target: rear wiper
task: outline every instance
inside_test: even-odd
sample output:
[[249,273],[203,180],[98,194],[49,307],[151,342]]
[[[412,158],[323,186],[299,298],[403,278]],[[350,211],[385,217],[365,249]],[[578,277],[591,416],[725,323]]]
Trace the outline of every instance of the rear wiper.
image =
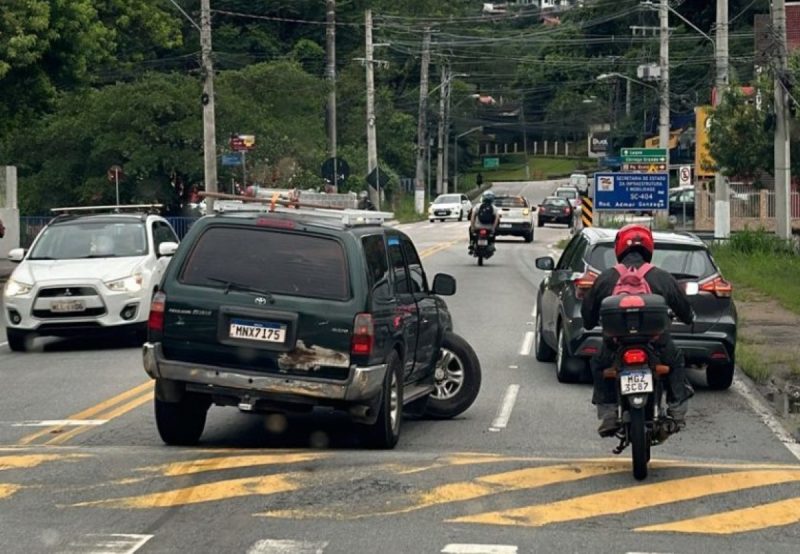
[[207,280],[225,285],[225,289],[224,293],[227,294],[232,290],[237,290],[247,292],[251,292],[259,294],[267,298],[272,303],[274,302],[274,298],[270,292],[256,287],[238,283],[224,279],[211,277],[206,277]]

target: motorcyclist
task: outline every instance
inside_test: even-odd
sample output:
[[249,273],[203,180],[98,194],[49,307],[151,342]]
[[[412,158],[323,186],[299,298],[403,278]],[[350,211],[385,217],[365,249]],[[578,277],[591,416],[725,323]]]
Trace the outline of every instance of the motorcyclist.
[[[679,427],[684,427],[688,401],[695,393],[687,379],[683,353],[677,347],[668,332],[664,332],[655,344],[660,361],[671,368],[666,389],[668,405],[668,415],[674,419]],[[619,426],[617,419],[617,394],[615,381],[603,378],[602,371],[613,364],[614,346],[604,341],[602,348],[590,361],[594,384],[592,401],[597,407],[598,417],[601,421],[598,431],[601,436],[614,436]],[[615,254],[619,263],[629,268],[636,268],[651,261],[655,243],[650,229],[641,225],[633,224],[624,227],[618,231],[615,240]],[[684,290],[670,273],[653,266],[644,277],[653,294],[661,295],[679,320],[690,325],[694,318],[694,312]],[[581,310],[584,328],[591,329],[599,324],[601,302],[611,295],[621,275],[612,267],[601,273],[583,300]]]
[[[469,234],[469,251],[471,255],[473,252],[478,229],[484,228],[489,229],[489,244],[494,245],[495,233],[499,223],[500,217],[499,212],[494,204],[495,196],[494,192],[488,190],[483,193],[481,199],[481,204],[474,208],[470,219]],[[491,223],[487,220],[481,221],[480,215],[482,210],[486,213],[491,212]]]

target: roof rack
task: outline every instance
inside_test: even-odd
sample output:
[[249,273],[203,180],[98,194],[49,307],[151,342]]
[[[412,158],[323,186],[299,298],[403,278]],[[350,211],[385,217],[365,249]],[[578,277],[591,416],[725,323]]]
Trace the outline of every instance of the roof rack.
[[140,212],[155,213],[159,211],[163,208],[163,204],[132,204],[130,205],[114,205],[92,206],[62,207],[52,208],[51,212],[62,215],[69,214],[92,213],[107,213]]
[[202,196],[216,199],[213,209],[218,212],[258,212],[281,213],[296,215],[303,215],[337,221],[346,226],[369,225],[379,225],[394,218],[393,212],[387,212],[334,207],[315,204],[304,203],[294,200],[285,200],[281,198],[279,193],[275,193],[270,201],[260,198],[219,193],[200,192]]

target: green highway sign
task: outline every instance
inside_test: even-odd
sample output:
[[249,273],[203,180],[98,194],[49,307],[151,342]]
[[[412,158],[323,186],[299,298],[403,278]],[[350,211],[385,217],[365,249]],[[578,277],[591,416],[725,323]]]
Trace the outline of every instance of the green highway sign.
[[659,148],[621,148],[621,156],[623,160],[623,163],[640,164],[655,163],[666,163],[667,151],[668,150]]
[[488,169],[489,168],[495,168],[499,167],[500,163],[500,162],[499,158],[493,157],[495,158],[484,158],[483,161],[483,167]]

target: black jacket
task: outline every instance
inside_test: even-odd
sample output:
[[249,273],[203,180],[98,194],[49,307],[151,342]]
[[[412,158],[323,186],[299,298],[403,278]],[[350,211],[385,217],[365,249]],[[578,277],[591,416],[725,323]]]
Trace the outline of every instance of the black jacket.
[[[694,318],[694,313],[690,303],[683,289],[671,274],[655,266],[644,276],[653,294],[662,295],[670,308],[683,323],[691,324]],[[616,269],[612,267],[602,272],[584,298],[581,307],[584,328],[591,329],[599,324],[601,303],[604,299],[612,295],[613,290],[620,276]],[[642,255],[634,251],[625,255],[621,263],[627,267],[638,267],[645,263]]]

